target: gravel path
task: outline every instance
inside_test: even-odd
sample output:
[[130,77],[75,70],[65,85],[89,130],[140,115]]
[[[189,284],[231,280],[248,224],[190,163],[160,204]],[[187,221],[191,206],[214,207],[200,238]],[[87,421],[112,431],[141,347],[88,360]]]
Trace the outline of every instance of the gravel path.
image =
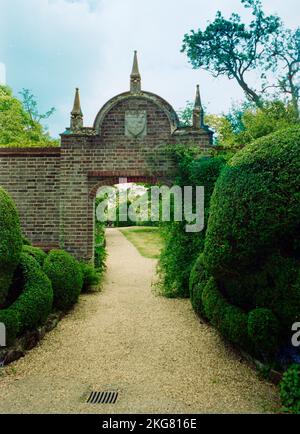
[[[0,413],[128,413],[239,412],[269,412],[277,406],[277,392],[274,386],[259,380],[254,371],[227,346],[223,342],[212,328],[199,322],[192,310],[188,300],[171,300],[156,296],[151,286],[155,273],[156,260],[143,258],[117,229],[107,230],[108,268],[105,285],[101,293],[81,296],[80,302],[39,345],[20,360],[5,368],[0,369]],[[120,390],[118,402],[113,405],[93,405],[85,403],[87,396],[91,390],[108,390]]]

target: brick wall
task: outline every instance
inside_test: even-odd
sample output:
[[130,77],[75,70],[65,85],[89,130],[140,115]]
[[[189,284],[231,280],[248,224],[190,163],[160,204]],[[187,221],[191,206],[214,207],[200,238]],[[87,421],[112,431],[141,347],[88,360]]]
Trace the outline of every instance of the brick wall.
[[[94,128],[85,128],[75,133],[70,130],[62,135],[61,148],[54,150],[34,150],[18,149],[15,153],[8,151],[0,151],[0,183],[14,198],[19,209],[25,234],[35,242],[46,243],[59,242],[61,246],[80,258],[90,259],[93,253],[93,213],[94,199],[98,186],[106,182],[110,185],[119,177],[128,177],[132,180],[155,179],[163,180],[171,178],[174,167],[172,160],[164,151],[165,146],[178,143],[206,148],[210,147],[211,136],[206,130],[189,128],[179,129],[175,112],[164,100],[152,94],[133,95],[127,92],[110,100],[97,115]],[[143,111],[147,113],[147,134],[144,138],[125,137],[125,112],[133,110]]]
[[36,245],[49,246],[58,245],[59,239],[59,185],[60,163],[60,149],[34,148],[14,149],[4,148],[0,150],[0,185],[5,188],[15,201],[17,205],[19,212],[24,235],[31,239]]

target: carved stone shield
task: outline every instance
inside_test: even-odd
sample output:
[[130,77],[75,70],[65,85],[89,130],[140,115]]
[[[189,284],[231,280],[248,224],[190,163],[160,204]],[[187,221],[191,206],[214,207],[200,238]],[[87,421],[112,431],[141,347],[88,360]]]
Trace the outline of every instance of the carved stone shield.
[[138,138],[146,136],[147,132],[147,115],[146,111],[130,110],[132,111],[127,111],[125,114],[125,136],[129,137]]

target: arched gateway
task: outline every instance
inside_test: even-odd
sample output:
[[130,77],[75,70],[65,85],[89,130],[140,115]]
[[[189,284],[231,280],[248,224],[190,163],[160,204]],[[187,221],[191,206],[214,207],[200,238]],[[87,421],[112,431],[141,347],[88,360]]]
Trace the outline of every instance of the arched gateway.
[[76,92],[74,106],[71,115],[71,125],[61,136],[61,148],[5,148],[0,150],[0,184],[12,195],[18,207],[25,235],[36,245],[48,248],[60,246],[73,253],[79,258],[90,259],[93,254],[93,214],[94,199],[99,186],[117,184],[120,178],[127,178],[128,182],[159,182],[170,177],[174,168],[171,158],[163,152],[165,146],[174,144],[198,145],[202,148],[210,148],[212,141],[212,133],[203,123],[203,113],[198,86],[193,115],[193,127],[180,127],[176,112],[164,99],[152,93],[141,90],[141,78],[138,67],[136,51],[130,80],[130,91],[116,96],[106,103],[97,115],[93,127],[84,127],[78,88]]

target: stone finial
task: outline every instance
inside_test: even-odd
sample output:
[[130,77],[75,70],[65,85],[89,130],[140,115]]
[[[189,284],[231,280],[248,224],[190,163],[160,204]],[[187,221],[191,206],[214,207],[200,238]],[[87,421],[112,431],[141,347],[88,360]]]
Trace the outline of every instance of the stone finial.
[[79,130],[83,127],[83,114],[81,108],[80,101],[79,90],[77,87],[76,89],[73,108],[71,114],[71,123],[70,128],[71,126],[71,131],[75,132]]
[[141,76],[139,71],[137,55],[137,51],[135,49],[134,54],[134,58],[132,70],[130,77],[130,92],[134,93],[138,93],[141,92]]
[[193,112],[193,127],[199,129],[197,128],[202,128],[204,124],[204,113],[201,101],[199,86],[197,84],[195,102]]

